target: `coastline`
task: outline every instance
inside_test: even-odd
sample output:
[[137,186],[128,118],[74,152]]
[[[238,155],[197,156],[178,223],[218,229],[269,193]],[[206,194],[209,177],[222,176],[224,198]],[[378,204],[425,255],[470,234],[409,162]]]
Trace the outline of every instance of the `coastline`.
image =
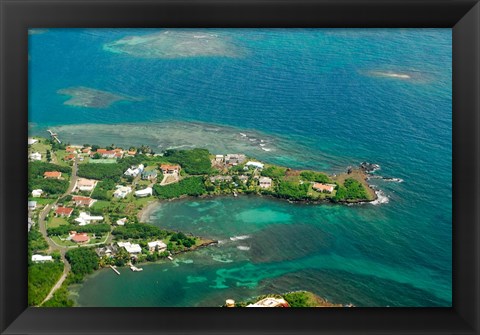
[[161,202],[160,200],[156,199],[154,199],[146,204],[137,214],[138,221],[142,223],[149,222],[149,218],[153,211],[156,209],[156,205],[160,204]]

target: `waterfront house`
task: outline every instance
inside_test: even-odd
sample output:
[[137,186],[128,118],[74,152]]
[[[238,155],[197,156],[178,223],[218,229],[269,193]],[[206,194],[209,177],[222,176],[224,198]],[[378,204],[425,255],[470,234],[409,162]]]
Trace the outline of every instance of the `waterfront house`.
[[221,182],[230,182],[232,180],[232,176],[225,176],[219,175],[217,176],[213,176],[209,178],[212,183]]
[[142,197],[151,196],[153,193],[153,189],[150,187],[148,187],[142,190],[135,191],[135,196],[138,197]]
[[264,164],[260,163],[261,162],[250,161],[245,164],[248,167],[252,166],[253,167],[258,169],[262,169],[264,168]]
[[215,162],[218,163],[223,163],[224,159],[224,156],[222,155],[216,155],[215,158]]
[[319,192],[324,192],[329,193],[333,192],[336,186],[335,184],[328,184],[318,183],[314,183],[312,187],[313,187],[313,189]]
[[43,192],[43,190],[41,189],[34,189],[36,190],[32,190],[32,197],[41,197],[41,196]]
[[123,218],[118,220],[117,219],[116,224],[119,226],[124,226],[128,221],[126,217]]
[[225,157],[225,164],[234,166],[240,164],[241,164],[245,161],[246,157],[245,155],[241,154],[227,154]]
[[87,148],[82,149],[82,154],[89,155],[91,154],[91,147],[87,147]]
[[55,216],[58,217],[70,217],[73,211],[73,208],[64,207],[60,207],[60,205],[55,211]]
[[89,197],[79,196],[73,196],[72,199],[75,203],[76,206],[87,207],[91,207],[96,200],[93,199]]
[[132,192],[132,188],[130,186],[126,186],[118,185],[117,184],[115,192],[113,194],[114,197],[117,198],[124,198],[129,194]]
[[60,179],[62,174],[61,172],[55,171],[48,171],[44,173],[44,178],[51,179]]
[[97,181],[83,178],[79,178],[77,181],[76,186],[76,190],[79,191],[92,192],[95,187],[97,183]]
[[178,174],[180,170],[181,169],[179,165],[175,165],[161,164],[160,168],[161,168],[162,173],[165,175],[178,175]]
[[163,242],[159,240],[151,242],[148,242],[148,247],[150,252],[153,252],[157,250],[158,248],[158,252],[162,252],[166,250],[167,249],[167,245]]
[[144,180],[152,180],[158,177],[158,171],[156,170],[151,170],[149,171],[143,171],[141,177]]
[[139,244],[135,244],[128,242],[117,242],[117,245],[126,249],[126,251],[130,254],[137,254],[142,252],[141,248]]
[[77,149],[73,147],[69,146],[68,147],[67,146],[65,150],[67,153],[71,153],[73,154],[77,153]]
[[52,256],[48,255],[47,256],[36,254],[34,255],[32,255],[31,259],[32,261],[37,263],[40,262],[53,261],[53,260]]
[[268,177],[263,177],[259,178],[259,186],[264,189],[269,188],[272,186],[272,179]]
[[257,303],[247,305],[247,307],[290,307],[290,306],[287,301],[282,298],[278,298],[268,297],[263,299],[256,302]]
[[28,201],[28,210],[35,210],[37,205],[37,202],[35,201]]
[[70,234],[70,240],[76,243],[82,244],[87,243],[91,240],[87,234],[88,233],[78,233],[75,231],[71,231]]
[[239,180],[243,182],[244,183],[246,183],[247,182],[249,177],[245,175],[241,175],[237,177],[239,178]]
[[34,161],[40,161],[42,157],[40,153],[38,152],[34,152],[29,155],[29,158]]

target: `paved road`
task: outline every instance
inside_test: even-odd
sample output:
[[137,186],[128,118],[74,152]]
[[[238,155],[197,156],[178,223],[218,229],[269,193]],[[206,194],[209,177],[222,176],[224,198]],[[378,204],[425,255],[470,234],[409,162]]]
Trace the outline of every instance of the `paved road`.
[[[47,236],[46,228],[46,222],[45,218],[53,207],[58,203],[58,199],[53,203],[47,205],[42,211],[39,216],[39,229],[42,234],[47,242],[49,246],[49,252],[55,251],[59,251],[61,255],[61,258],[64,264],[64,270],[62,275],[46,297],[39,306],[51,298],[57,289],[61,287],[62,284],[66,278],[71,268],[70,263],[65,259],[65,254],[68,249],[68,247],[59,246],[52,240]],[[72,169],[72,175],[69,187],[62,197],[71,194],[75,187],[78,177],[77,178],[78,162],[78,156],[74,163]]]

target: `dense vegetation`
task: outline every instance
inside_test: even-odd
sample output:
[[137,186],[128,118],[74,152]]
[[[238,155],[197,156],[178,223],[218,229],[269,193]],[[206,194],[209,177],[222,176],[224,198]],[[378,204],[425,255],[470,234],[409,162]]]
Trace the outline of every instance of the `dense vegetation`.
[[66,225],[61,225],[57,227],[51,227],[47,229],[47,236],[55,236],[66,235],[71,231],[75,231],[83,233],[93,233],[99,235],[101,235],[110,231],[110,224],[91,224],[86,226]]
[[[28,234],[28,249],[31,254],[48,249],[48,244],[47,242],[36,226],[33,226]],[[31,256],[28,257],[31,258]]]
[[284,177],[287,169],[283,167],[274,166],[270,166],[265,168],[261,171],[261,175],[264,176],[272,178],[279,178]]
[[328,302],[324,299],[318,296],[311,292],[303,291],[296,292],[291,292],[284,295],[283,298],[288,302],[291,307],[341,307],[341,304],[333,304]]
[[343,186],[338,186],[337,192],[334,198],[335,201],[343,201],[363,199],[368,199],[368,195],[366,190],[362,184],[358,181],[352,178],[347,178],[345,181]]
[[212,171],[211,167],[210,154],[208,150],[196,148],[191,150],[167,150],[164,155],[171,162],[180,164],[183,170],[189,174],[195,175],[208,174]]
[[300,200],[308,198],[309,185],[305,183],[306,184],[299,184],[295,182],[281,181],[278,185],[278,189],[276,195],[281,198],[285,198],[295,200]]
[[79,165],[77,175],[81,177],[99,180],[103,180],[108,178],[113,180],[114,182],[118,182],[123,175],[125,170],[129,167],[124,161],[123,164],[83,164]]
[[[56,195],[64,193],[67,189],[69,184],[68,178],[69,179],[68,175],[71,173],[71,169],[68,167],[58,165],[39,161],[29,162],[28,173],[28,191],[30,192],[35,189],[41,189],[45,192],[50,195]],[[51,179],[44,179],[44,173],[48,171],[57,171],[61,172],[67,176],[63,180]]]
[[190,177],[179,181],[178,183],[170,184],[165,186],[161,186],[157,184],[153,187],[155,193],[159,198],[164,199],[169,199],[179,197],[183,195],[198,196],[206,193],[206,188],[204,184],[203,177]]
[[99,258],[96,253],[94,248],[86,248],[82,247],[80,248],[72,249],[66,252],[65,256],[70,264],[73,275],[72,282],[79,282],[87,275],[91,273],[99,268]]
[[323,183],[327,183],[331,182],[330,178],[325,174],[323,173],[312,171],[302,171],[300,174],[300,175],[303,179],[307,181]]
[[[68,297],[69,291],[68,289],[69,281],[67,276],[67,280],[64,281],[61,287],[57,290],[55,292],[52,297],[43,304],[42,307],[72,307],[74,306],[74,302],[70,299]],[[71,277],[71,274],[68,275]]]
[[99,182],[98,182],[91,196],[95,199],[100,200],[111,200],[111,196],[107,192],[115,189],[115,184],[114,180],[110,179],[105,179]]
[[194,245],[195,245],[195,238],[191,237],[187,237],[184,233],[180,232],[172,234],[172,235],[170,239],[171,242],[176,242],[178,246],[179,245],[183,245],[183,246],[188,248]]
[[165,231],[155,226],[147,224],[136,223],[134,224],[127,224],[124,226],[120,226],[114,229],[112,233],[118,239],[146,239],[163,238],[169,234]]
[[28,306],[34,306],[40,304],[45,298],[54,285],[58,280],[62,274],[64,265],[61,261],[53,261],[55,262],[33,263],[28,267]]

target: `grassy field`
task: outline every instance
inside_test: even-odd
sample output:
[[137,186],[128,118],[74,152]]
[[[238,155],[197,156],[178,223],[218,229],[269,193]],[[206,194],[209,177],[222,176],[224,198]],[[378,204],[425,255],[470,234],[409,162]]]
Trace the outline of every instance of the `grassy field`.
[[54,200],[56,199],[40,198],[31,197],[27,199],[29,200],[27,201],[36,201],[37,203],[37,205],[45,205],[50,204],[56,201]]
[[110,201],[102,200],[98,200],[92,205],[92,209],[97,210],[103,210],[105,208],[109,207],[111,202]]
[[65,225],[69,223],[67,221],[65,218],[59,217],[54,217],[54,216],[50,218],[48,222],[47,227],[57,227],[61,225]]
[[[71,241],[63,240],[58,236],[52,236],[50,237],[57,245],[62,246],[67,246],[65,247],[71,246],[75,246],[78,244],[76,243]],[[61,237],[64,238],[66,237]]]
[[89,164],[112,164],[117,162],[117,160],[115,159],[91,159],[87,162],[89,162]]

